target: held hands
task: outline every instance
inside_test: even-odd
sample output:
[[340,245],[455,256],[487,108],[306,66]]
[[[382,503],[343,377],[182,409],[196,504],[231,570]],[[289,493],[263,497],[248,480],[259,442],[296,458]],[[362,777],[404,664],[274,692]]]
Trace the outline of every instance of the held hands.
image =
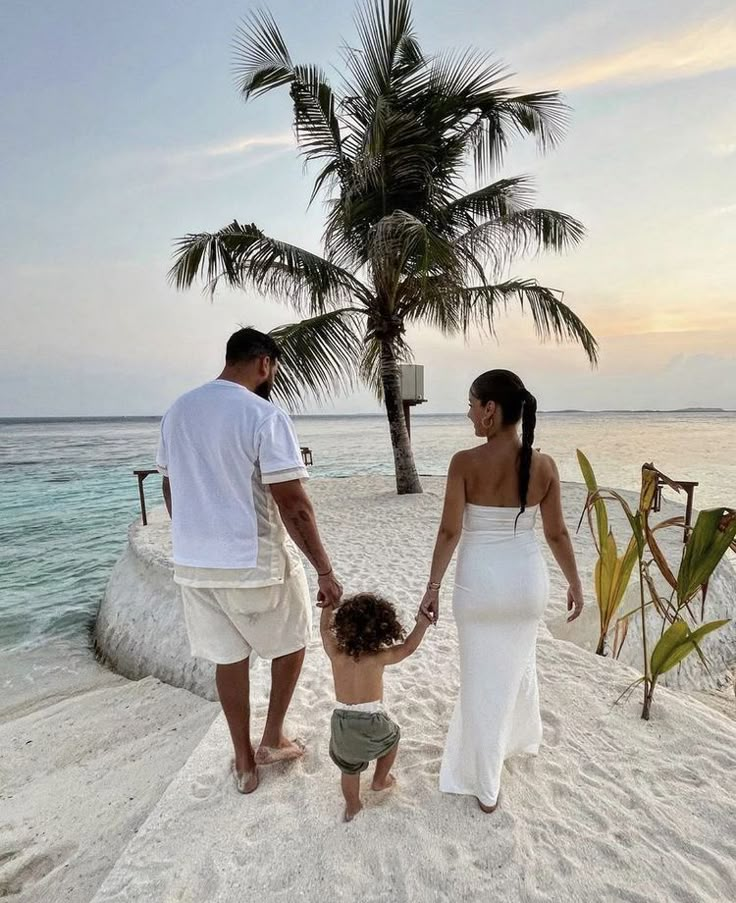
[[430,623],[436,626],[439,616],[439,588],[428,587],[424,595],[419,607],[418,617],[422,616],[428,619]]
[[321,608],[334,607],[338,605],[343,595],[343,588],[341,584],[335,576],[331,569],[327,574],[318,577],[317,607]]
[[567,618],[568,623],[577,619],[582,612],[584,606],[582,586],[579,583],[568,587],[567,596],[567,609],[570,613]]

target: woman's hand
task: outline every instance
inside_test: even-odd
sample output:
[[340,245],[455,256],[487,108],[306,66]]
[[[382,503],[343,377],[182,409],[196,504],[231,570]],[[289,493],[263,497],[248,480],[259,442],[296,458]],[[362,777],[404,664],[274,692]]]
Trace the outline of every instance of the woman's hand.
[[584,605],[582,586],[580,583],[568,587],[567,596],[567,608],[570,613],[567,619],[568,623],[573,621],[579,617],[582,612]]
[[432,624],[436,626],[439,616],[439,589],[428,588],[425,593],[419,608],[419,613],[427,618]]

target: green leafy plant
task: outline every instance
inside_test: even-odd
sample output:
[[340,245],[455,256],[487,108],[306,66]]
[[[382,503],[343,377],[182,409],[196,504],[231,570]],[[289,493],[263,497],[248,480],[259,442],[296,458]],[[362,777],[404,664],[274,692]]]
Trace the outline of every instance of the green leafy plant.
[[[613,616],[620,605],[634,564],[638,563],[640,606],[618,617],[613,654],[620,654],[630,617],[640,616],[641,622],[644,674],[628,688],[624,695],[643,683],[644,689],[642,718],[649,720],[654,692],[660,678],[695,651],[706,669],[707,662],[700,647],[701,639],[729,623],[729,619],[704,622],[708,583],[715,569],[729,548],[736,550],[736,509],[718,508],[700,512],[693,527],[687,530],[681,560],[675,570],[667,560],[656,535],[659,531],[670,528],[684,529],[684,517],[669,518],[654,526],[650,525],[650,516],[658,487],[664,483],[679,492],[682,487],[649,464],[642,466],[642,482],[638,506],[635,511],[619,492],[598,487],[592,468],[584,454],[578,450],[578,458],[588,492],[583,516],[587,516],[598,554],[595,573],[596,593],[601,614],[601,643],[605,649],[605,641]],[[620,558],[608,524],[606,501],[616,501],[624,512],[631,528],[632,537],[625,553]],[[650,607],[660,616],[661,624],[658,637],[651,651],[647,623],[647,614]],[[700,597],[699,610],[695,611],[692,604]],[[634,559],[629,568],[632,545]],[[662,581],[669,589],[661,590]]]
[[[596,654],[605,655],[608,635],[614,618],[624,597],[637,556],[637,546],[633,535],[621,556],[609,523],[605,501],[599,497],[586,509],[598,556],[594,572],[594,584],[599,613],[600,631]],[[592,466],[582,451],[578,450],[577,454],[580,468],[590,497],[599,489]],[[593,519],[595,513],[595,530]]]

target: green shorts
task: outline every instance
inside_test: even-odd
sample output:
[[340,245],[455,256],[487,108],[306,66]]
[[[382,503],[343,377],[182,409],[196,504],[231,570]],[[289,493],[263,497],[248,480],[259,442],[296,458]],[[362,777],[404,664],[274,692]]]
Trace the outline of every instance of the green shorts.
[[344,774],[357,774],[365,770],[371,761],[382,757],[392,750],[399,741],[400,730],[397,724],[383,711],[366,712],[338,708],[333,711],[331,723],[330,758]]

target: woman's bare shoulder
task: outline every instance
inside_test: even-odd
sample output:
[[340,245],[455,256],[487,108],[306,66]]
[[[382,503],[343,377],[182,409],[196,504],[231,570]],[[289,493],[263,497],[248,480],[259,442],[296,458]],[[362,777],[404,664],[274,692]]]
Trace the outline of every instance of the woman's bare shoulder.
[[535,462],[541,473],[550,477],[557,476],[558,472],[557,466],[554,458],[550,455],[536,450],[534,453]]
[[463,470],[471,466],[476,457],[477,448],[471,448],[458,451],[453,454],[450,462],[450,466],[459,470]]

